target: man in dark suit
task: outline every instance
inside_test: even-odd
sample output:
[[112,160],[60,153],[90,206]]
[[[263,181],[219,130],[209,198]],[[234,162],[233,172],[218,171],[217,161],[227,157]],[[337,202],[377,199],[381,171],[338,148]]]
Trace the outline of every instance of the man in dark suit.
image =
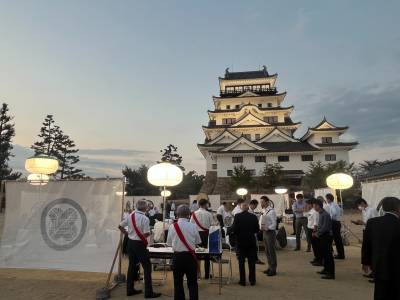
[[382,200],[382,207],[385,212],[384,216],[369,219],[365,228],[362,250],[362,264],[364,272],[369,273],[373,270],[375,278],[375,284],[374,299],[379,300],[400,299],[400,234],[400,199],[393,197],[387,197]]
[[236,236],[237,244],[237,255],[239,263],[239,267],[240,279],[239,284],[245,287],[246,283],[245,267],[245,263],[246,257],[248,261],[249,273],[249,281],[251,285],[255,285],[256,281],[255,264],[256,263],[257,251],[256,237],[255,235],[259,230],[259,226],[257,217],[253,213],[248,212],[249,206],[247,202],[241,204],[242,212],[235,215],[233,224],[230,230]]

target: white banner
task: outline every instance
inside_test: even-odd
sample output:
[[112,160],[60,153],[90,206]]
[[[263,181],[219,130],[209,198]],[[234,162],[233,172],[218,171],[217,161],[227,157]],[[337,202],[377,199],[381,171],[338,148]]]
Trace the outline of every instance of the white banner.
[[118,226],[121,216],[121,203],[122,179],[114,180],[76,181],[66,181],[50,182],[44,186],[33,186],[26,182],[6,182],[6,213],[3,234],[0,243],[0,267],[42,269],[53,269],[96,272],[108,272],[118,244],[119,236]]
[[369,206],[376,208],[384,197],[388,197],[391,196],[400,198],[400,178],[395,180],[390,180],[374,182],[365,183],[361,183],[362,189],[362,196],[367,202]]

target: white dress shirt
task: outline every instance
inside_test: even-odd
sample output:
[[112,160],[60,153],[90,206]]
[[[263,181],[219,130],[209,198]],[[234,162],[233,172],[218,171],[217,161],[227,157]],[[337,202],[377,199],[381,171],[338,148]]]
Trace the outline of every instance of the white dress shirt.
[[132,214],[134,214],[136,225],[138,229],[143,235],[151,233],[150,232],[150,222],[148,218],[143,212],[139,211],[134,211],[129,216],[121,221],[120,226],[125,228],[128,227],[128,237],[132,240],[137,240],[141,241],[141,240],[138,235],[137,235],[132,223]]
[[154,207],[148,211],[149,216],[153,217],[155,214],[158,214],[158,209],[155,207]]
[[369,206],[366,206],[362,211],[362,218],[364,223],[366,224],[369,219],[374,218],[379,216],[378,211],[376,209]]
[[235,216],[237,214],[242,212],[242,210],[240,206],[241,205],[236,205],[234,209],[232,211],[232,215]]
[[339,206],[338,204],[333,201],[328,204],[329,206],[329,213],[333,221],[341,221],[342,215],[342,210]]
[[310,229],[314,229],[316,225],[317,227],[318,225],[319,217],[319,213],[313,208],[307,212],[307,216],[308,220],[307,227]]
[[[195,250],[197,244],[201,244],[201,239],[196,225],[190,222],[185,218],[179,218],[178,221],[179,228],[181,229],[182,233],[191,249]],[[175,230],[174,225],[171,225],[168,230],[167,245],[172,247],[174,252],[187,252],[188,250],[184,244],[181,241]]]
[[261,230],[265,231],[272,230],[276,230],[277,224],[277,216],[275,211],[274,208],[270,207],[267,207],[264,212],[260,219],[260,226]]
[[[199,208],[194,214],[196,215],[197,219],[203,228],[209,229],[212,224],[213,224],[213,220],[214,220],[212,215],[210,212],[203,208]],[[192,215],[190,222],[193,223],[195,223],[198,228],[198,231],[203,231],[196,223]]]

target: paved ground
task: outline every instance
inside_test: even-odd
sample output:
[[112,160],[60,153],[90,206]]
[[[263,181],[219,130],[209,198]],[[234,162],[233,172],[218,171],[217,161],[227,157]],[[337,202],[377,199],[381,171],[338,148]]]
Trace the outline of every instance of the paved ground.
[[[298,300],[323,299],[341,300],[350,299],[372,299],[373,285],[361,276],[360,263],[360,249],[359,245],[354,244],[346,248],[347,259],[343,261],[336,261],[337,277],[335,281],[322,281],[316,273],[318,269],[308,264],[311,257],[310,253],[283,250],[278,252],[278,276],[270,278],[261,273],[266,267],[257,265],[257,285],[242,287],[237,285],[238,278],[236,261],[234,258],[234,277],[231,284],[222,288],[222,296],[218,296],[218,286],[203,280],[200,283],[200,299],[241,299],[245,298],[280,299],[294,299]],[[95,298],[95,291],[103,285],[106,278],[105,274],[40,270],[0,269],[0,299],[30,299],[34,300],[59,299],[82,300]],[[163,286],[155,287],[155,290],[163,293],[162,299],[169,299],[173,298],[172,276],[169,272],[167,283]],[[143,296],[125,297],[125,285],[115,289],[112,294],[112,299],[143,299]],[[3,215],[0,215],[0,227],[2,221]],[[160,275],[155,272],[154,277]]]

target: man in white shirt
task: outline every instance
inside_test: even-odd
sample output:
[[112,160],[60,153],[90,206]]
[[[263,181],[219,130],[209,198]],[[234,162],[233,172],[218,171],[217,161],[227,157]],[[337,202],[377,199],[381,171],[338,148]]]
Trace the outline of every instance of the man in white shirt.
[[[120,231],[124,234],[128,234],[128,242],[129,262],[127,278],[127,296],[131,296],[142,292],[134,289],[134,280],[135,266],[140,262],[144,271],[145,293],[145,298],[156,298],[161,296],[161,294],[153,292],[151,274],[151,265],[149,253],[147,249],[147,239],[150,235],[150,229],[149,220],[145,213],[147,209],[147,202],[143,200],[139,200],[136,205],[136,210],[127,218],[122,220],[119,226]],[[126,231],[125,227],[129,229]]]
[[360,198],[356,200],[355,203],[360,211],[362,212],[362,220],[352,221],[353,224],[359,225],[363,225],[365,229],[365,226],[366,224],[369,219],[374,218],[379,216],[378,210],[374,208],[369,206],[365,199],[361,198]]
[[268,264],[269,268],[263,272],[268,276],[275,276],[276,274],[277,265],[276,248],[275,250],[276,240],[277,218],[276,213],[274,209],[270,204],[270,199],[266,196],[261,196],[261,206],[264,210],[264,212],[260,219],[260,228],[263,232],[263,237]]
[[[198,288],[197,277],[198,263],[197,259],[192,255],[197,245],[201,243],[201,239],[196,225],[189,222],[190,214],[190,208],[186,205],[180,205],[177,209],[177,216],[178,218],[177,225],[171,225],[168,232],[167,244],[172,247],[174,252],[173,263],[174,291],[174,299],[185,299],[183,280],[184,275],[186,275],[189,292],[189,300],[198,300]],[[177,233],[175,226],[178,226],[187,245],[183,242]],[[190,249],[187,248],[189,245]]]
[[312,205],[315,203],[316,199],[310,199],[306,201],[306,203],[310,208],[307,213],[308,223],[307,222],[308,234],[309,236],[311,241],[312,251],[313,249],[314,258],[310,263],[315,266],[322,266],[322,259],[321,252],[319,246],[319,239],[314,235],[317,231],[319,219],[319,214]]
[[[199,204],[199,208],[196,212],[192,213],[192,216],[190,222],[196,224],[202,243],[199,245],[204,248],[208,248],[208,241],[209,229],[211,225],[213,225],[214,220],[212,214],[207,210],[208,204],[208,200],[204,199],[200,199],[198,203]],[[205,279],[209,279],[210,269],[210,260],[205,258],[204,263],[205,275]]]
[[192,204],[190,205],[190,209],[191,213],[196,212],[194,211],[198,210],[198,207],[197,200],[193,200]]
[[235,207],[232,211],[232,215],[235,216],[237,214],[242,212],[241,204],[244,203],[244,199],[240,198],[236,201],[236,205]]
[[342,210],[337,203],[334,202],[334,196],[329,193],[325,195],[329,206],[329,213],[331,217],[332,221],[332,231],[333,237],[336,247],[337,253],[338,254],[333,257],[336,259],[345,259],[345,254],[344,247],[341,234],[341,226]]

